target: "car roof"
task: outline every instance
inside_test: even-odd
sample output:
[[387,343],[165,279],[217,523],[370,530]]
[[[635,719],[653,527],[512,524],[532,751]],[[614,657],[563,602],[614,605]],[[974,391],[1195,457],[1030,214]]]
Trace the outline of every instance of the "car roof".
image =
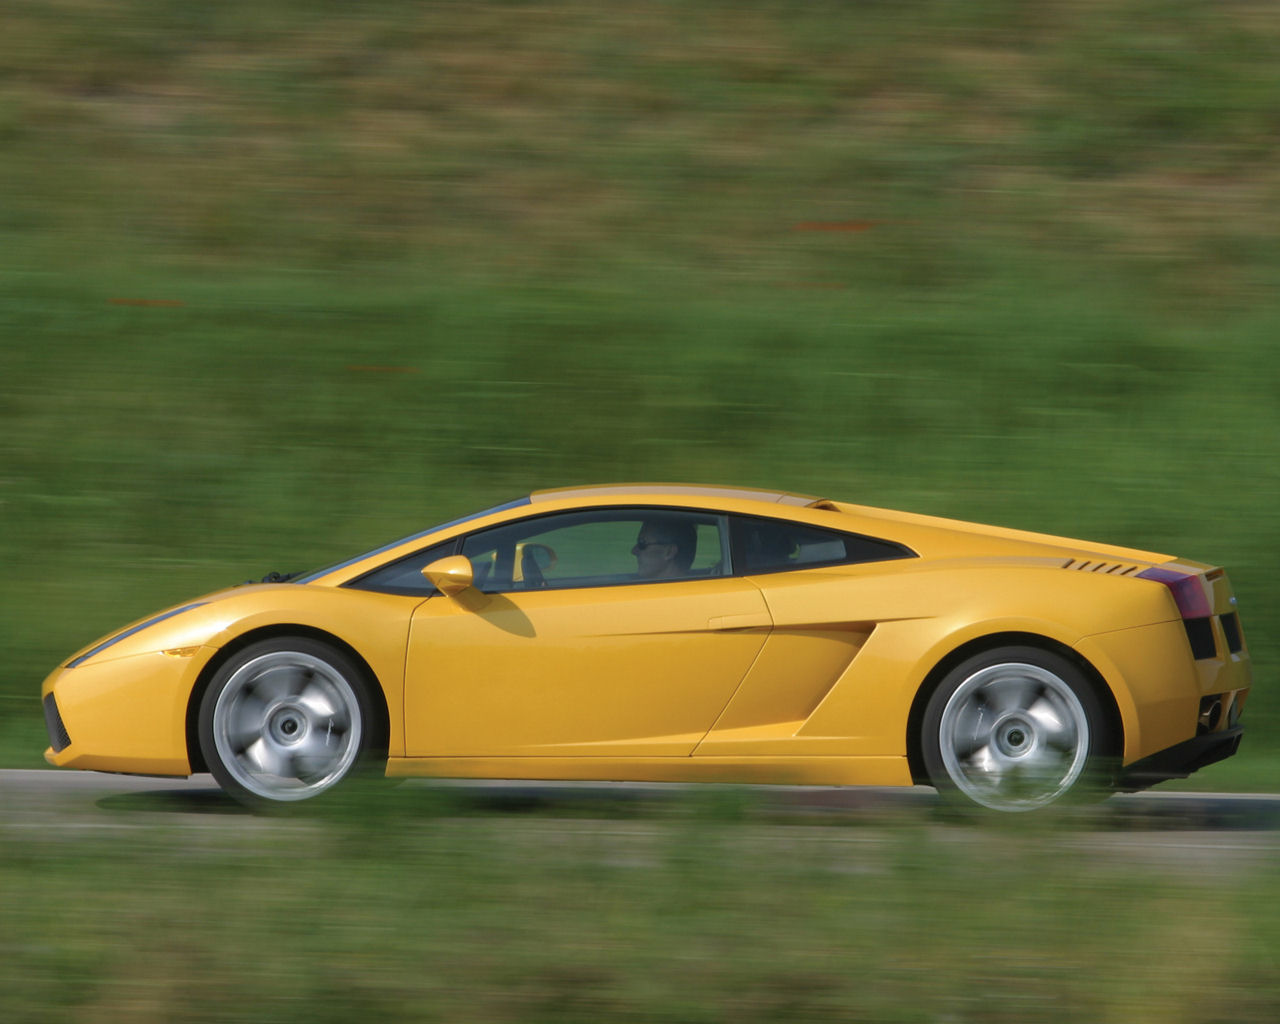
[[1172,556],[1051,535],[834,501],[802,494],[757,488],[681,483],[638,482],[575,486],[534,491],[526,496],[434,526],[302,577],[298,583],[312,583],[346,570],[345,578],[352,578],[374,566],[412,552],[434,534],[459,531],[465,524],[492,525],[531,513],[540,514],[599,506],[664,506],[720,508],[747,515],[769,515],[769,504],[779,510],[772,514],[821,527],[888,539],[929,557],[968,555],[1021,555],[1062,558],[1083,556],[1142,561],[1153,564],[1170,561]]
[[532,503],[560,500],[571,500],[643,495],[649,498],[667,496],[684,498],[693,497],[746,500],[804,507],[819,505],[826,500],[808,495],[763,489],[678,483],[626,483],[578,486],[535,491],[528,497]]
[[830,502],[805,495],[771,490],[711,485],[651,482],[576,486],[536,491],[526,496],[419,531],[301,577],[298,583],[312,583],[343,570],[365,571],[367,562],[382,555],[386,561],[400,556],[401,551],[432,536],[465,524],[488,519],[493,516],[546,503],[551,511],[599,501],[606,505],[626,504],[629,499],[641,499],[638,504],[663,504],[665,498],[683,506],[702,497],[712,501],[743,501],[799,507],[835,508]]

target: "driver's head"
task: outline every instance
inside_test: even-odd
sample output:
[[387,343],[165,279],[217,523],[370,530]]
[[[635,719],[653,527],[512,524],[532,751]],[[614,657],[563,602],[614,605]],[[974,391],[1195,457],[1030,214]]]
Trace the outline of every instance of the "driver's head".
[[655,579],[674,578],[687,575],[695,555],[697,535],[694,524],[686,519],[664,517],[647,520],[642,524],[632,553],[637,558],[637,576],[642,579]]

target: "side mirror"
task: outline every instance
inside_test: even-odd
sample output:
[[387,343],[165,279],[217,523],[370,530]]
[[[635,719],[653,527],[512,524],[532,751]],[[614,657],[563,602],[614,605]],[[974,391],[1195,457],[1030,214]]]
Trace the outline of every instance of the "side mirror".
[[452,597],[474,585],[474,575],[470,560],[461,554],[442,558],[424,567],[421,571],[423,577],[445,595]]

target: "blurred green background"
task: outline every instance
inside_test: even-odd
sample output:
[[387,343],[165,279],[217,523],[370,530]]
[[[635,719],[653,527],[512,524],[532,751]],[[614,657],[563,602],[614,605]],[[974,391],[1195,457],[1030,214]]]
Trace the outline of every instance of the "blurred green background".
[[270,1024],[379,1022],[457,1024],[1274,1024],[1280,1007],[1280,922],[1273,911],[1280,884],[1273,843],[1246,848],[1249,836],[1228,836],[1225,850],[1173,834],[1075,834],[1025,820],[980,830],[939,829],[917,815],[773,820],[748,806],[702,802],[608,809],[595,802],[574,810],[496,813],[409,785],[352,813],[284,822],[212,814],[200,824],[173,825],[177,804],[126,796],[104,798],[102,830],[0,830],[0,1015],[7,1024]]
[[[317,566],[449,517],[546,486],[643,478],[757,485],[1139,546],[1229,567],[1257,672],[1241,755],[1192,779],[1198,787],[1276,790],[1280,702],[1271,685],[1280,613],[1280,354],[1280,9],[1268,0],[884,0],[429,3],[404,0],[6,0],[0,32],[0,767],[41,767],[40,679],[76,648],[129,620],[232,581]],[[1151,825],[1160,856],[1134,853],[1131,834],[1081,835],[1026,821],[978,830],[850,813],[805,830],[738,813],[732,794],[653,813],[588,809],[583,820],[442,805],[407,788],[293,821],[246,820],[229,806],[100,800],[93,823],[0,824],[0,1016],[6,1021],[705,1021],[1118,1022],[1276,1021],[1279,877],[1247,835],[1185,833],[1166,819]],[[197,828],[174,808],[210,813]]]
[[1274,789],[1280,703],[1268,684],[1276,652],[1280,386],[1280,11],[1263,2],[711,2],[517,3],[9,0],[0,50],[0,536],[4,561],[0,703],[0,764],[37,767],[45,743],[37,687],[62,657],[106,631],[167,604],[262,572],[310,568],[471,509],[547,486],[641,478],[758,485],[1134,545],[1228,566],[1258,675],[1241,756],[1204,774],[1206,785]]

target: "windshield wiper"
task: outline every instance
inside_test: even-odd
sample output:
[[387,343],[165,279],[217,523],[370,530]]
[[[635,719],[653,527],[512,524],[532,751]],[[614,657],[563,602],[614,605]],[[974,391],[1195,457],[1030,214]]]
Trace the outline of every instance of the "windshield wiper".
[[299,571],[290,573],[281,573],[273,571],[268,573],[259,580],[248,580],[244,582],[247,584],[262,583],[283,583],[291,581],[301,575],[303,571]]

